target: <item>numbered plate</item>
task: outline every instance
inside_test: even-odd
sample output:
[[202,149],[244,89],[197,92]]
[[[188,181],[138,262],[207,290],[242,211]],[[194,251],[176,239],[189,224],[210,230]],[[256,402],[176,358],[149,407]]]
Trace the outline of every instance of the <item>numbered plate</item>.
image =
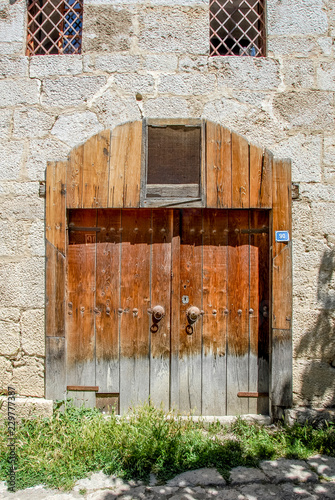
[[275,241],[278,242],[289,242],[290,240],[289,235],[289,231],[276,231],[275,234]]

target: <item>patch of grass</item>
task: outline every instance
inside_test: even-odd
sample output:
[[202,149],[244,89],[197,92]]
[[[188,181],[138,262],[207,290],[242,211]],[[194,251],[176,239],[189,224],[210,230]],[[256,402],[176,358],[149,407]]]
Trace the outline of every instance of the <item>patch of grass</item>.
[[[108,474],[117,474],[126,478],[147,480],[150,473],[155,473],[160,480],[165,480],[183,471],[203,467],[216,467],[227,479],[232,466],[257,466],[260,460],[282,457],[293,458],[305,458],[317,452],[335,456],[335,426],[330,424],[322,429],[314,429],[310,426],[302,426],[268,428],[248,423],[239,418],[230,426],[222,426],[218,423],[206,425],[202,422],[194,422],[190,419],[180,419],[174,411],[166,415],[163,410],[146,404],[133,410],[130,414],[123,417],[112,416],[106,420],[97,409],[75,408],[69,400],[56,405],[52,419],[23,420],[17,427],[16,434],[17,471],[16,480],[17,490],[38,484],[70,490],[76,480],[85,477],[91,472],[101,470]],[[0,426],[0,480],[7,480],[9,471],[9,457],[7,428],[4,421]]]

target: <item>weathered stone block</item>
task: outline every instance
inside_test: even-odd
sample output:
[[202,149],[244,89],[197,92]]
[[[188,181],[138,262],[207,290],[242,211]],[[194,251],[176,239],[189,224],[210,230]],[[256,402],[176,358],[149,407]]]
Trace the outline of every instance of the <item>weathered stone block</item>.
[[5,307],[7,308],[0,308],[0,320],[3,321],[19,322],[20,316],[20,310],[17,308],[9,307]]
[[8,109],[3,109],[1,110],[0,111],[0,139],[8,139],[10,134],[11,129],[11,125],[12,115],[13,114],[12,110]]
[[23,142],[19,141],[12,141],[10,142],[3,142],[0,146],[0,180],[16,180],[20,176],[20,172],[22,165],[23,154],[24,150],[24,146]]
[[138,42],[139,48],[146,51],[184,53],[207,55],[209,51],[209,36],[208,5],[199,5],[193,8],[189,7],[182,7],[177,9],[174,7],[162,7],[154,6],[141,10],[139,17],[140,32]]
[[77,75],[83,72],[83,56],[76,54],[67,54],[65,55],[45,55],[42,57],[31,57],[30,64],[30,77],[42,79],[50,76],[71,75]]
[[335,405],[335,384],[334,369],[331,364],[324,361],[311,359],[295,358],[293,365],[294,374],[293,381],[294,403],[301,406],[311,406],[315,408],[320,408],[331,407]]
[[27,396],[38,397],[40,398],[44,396],[44,361],[42,358],[23,356],[12,362],[14,366],[13,375],[11,383],[12,385],[20,396]]
[[147,54],[143,56],[143,68],[148,71],[162,71],[166,72],[173,71],[177,70],[178,62],[178,57],[174,54]]
[[118,72],[116,73],[125,72],[133,72],[137,71],[140,67],[141,61],[139,56],[118,54],[110,54],[106,55],[97,55],[95,59],[95,69],[111,73]]
[[67,106],[69,107],[78,106],[86,103],[88,99],[92,98],[106,82],[106,78],[102,76],[74,76],[72,77],[62,77],[55,79],[49,79],[45,80],[43,85],[42,102],[44,106],[62,107],[63,108]]
[[40,220],[44,219],[44,210],[45,200],[36,196],[28,196],[30,197],[20,196],[4,198],[0,200],[0,205],[2,216],[5,219],[14,220],[12,221],[24,220],[26,221],[39,219]]
[[[298,408],[288,409],[284,411],[285,417],[285,423],[289,425],[293,425],[297,423],[302,426],[308,423],[308,424],[316,426],[323,426],[326,421],[331,422],[335,422],[335,411],[331,409],[314,409],[302,407]],[[319,456],[314,456],[316,457],[311,457],[308,461],[309,465],[315,469],[317,469],[318,474],[322,474],[318,469],[318,461],[314,460]],[[330,457],[326,457],[332,463],[334,459]]]
[[141,119],[141,115],[140,110],[135,98],[135,95],[131,96],[124,96],[120,97],[116,95],[109,89],[92,103],[91,109],[97,113],[101,122],[103,123],[105,129],[112,128],[118,124],[128,121],[139,120]]
[[16,80],[11,80],[0,80],[0,107],[15,106],[20,104],[25,105],[33,105],[39,103],[40,89],[41,82],[37,80],[26,80],[22,79]]
[[328,22],[326,13],[324,9],[322,0],[296,0],[293,2],[290,0],[272,0],[267,3],[268,35],[291,35],[326,34],[328,29]]
[[32,256],[38,256],[45,257],[45,225],[44,220],[40,220],[42,221],[37,221],[32,223],[29,229],[28,238],[28,248]]
[[72,147],[84,142],[90,137],[103,130],[103,126],[99,123],[95,114],[89,111],[81,113],[74,113],[70,115],[61,115],[56,122],[52,129],[51,134]]
[[33,138],[42,137],[48,134],[52,127],[55,121],[55,117],[49,114],[40,111],[34,108],[28,108],[24,109],[14,110],[14,123],[13,136],[17,138],[22,138],[29,137]]
[[286,86],[296,88],[315,88],[315,75],[314,62],[309,59],[290,59],[284,61],[283,66],[284,82]]
[[335,234],[335,203],[330,203],[322,202],[318,203],[313,201],[312,206],[312,215],[313,231],[317,234],[323,233],[326,234]]
[[5,196],[13,197],[14,196],[26,196],[24,197],[38,196],[39,188],[39,183],[35,182],[30,182],[24,181],[20,182],[10,181],[4,181],[0,183],[0,190],[1,200]]
[[[0,390],[5,389],[9,386],[11,381],[12,375],[12,365],[10,361],[10,360],[5,357],[0,355]],[[0,395],[0,415],[2,411],[3,413],[4,408],[2,404],[2,399]]]
[[22,42],[18,42],[4,43],[0,42],[0,55],[16,56],[20,57],[22,54]]
[[321,90],[325,90],[334,91],[335,85],[335,62],[321,62],[317,70],[317,85]]
[[219,58],[209,58],[209,66],[218,70],[218,90],[229,88],[240,90],[272,90],[277,89],[280,84],[279,65],[278,61],[264,58],[240,57],[233,57],[228,56]]
[[300,183],[299,188],[300,196],[304,198],[305,200],[318,201],[334,202],[334,186],[330,184],[312,183]]
[[25,26],[26,4],[23,2],[16,2],[11,6],[8,2],[5,6],[3,3],[0,7],[0,26],[1,40],[8,43],[15,42],[20,42],[22,51],[22,44],[25,37]]
[[118,87],[118,91],[120,92],[136,94],[136,93],[151,94],[155,91],[155,81],[152,75],[126,74],[116,74],[114,78],[115,85],[119,86]]
[[312,218],[311,207],[309,203],[301,201],[292,204],[292,220],[293,236],[295,239],[311,234],[312,230]]
[[299,358],[319,359],[325,362],[331,363],[335,358],[335,345],[334,341],[335,331],[334,325],[335,321],[335,314],[328,310],[322,308],[322,303],[319,310],[312,310],[309,308],[298,310],[297,308],[294,317],[294,322],[293,326],[294,332],[293,340],[294,352],[294,357]]
[[209,94],[215,90],[216,84],[216,76],[213,74],[198,74],[181,73],[174,75],[162,75],[160,81],[158,88],[160,93],[170,93],[176,95],[194,95]]
[[52,138],[31,140],[30,143],[26,167],[28,174],[30,180],[45,180],[45,170],[47,165],[47,161],[61,160],[65,160],[71,148],[63,142],[59,141],[56,137]]
[[28,57],[0,57],[0,78],[24,77],[28,77]]
[[15,307],[40,308],[44,308],[44,271],[45,263],[43,258],[34,257],[25,259],[19,262],[9,263],[0,262],[0,303],[1,307]]
[[0,256],[13,256],[24,255],[26,249],[27,235],[27,223],[20,221],[14,223],[10,220],[6,220],[0,219]]
[[157,118],[158,117],[162,118],[163,117],[171,118],[180,117],[190,117],[190,107],[188,101],[185,99],[177,97],[158,97],[154,99],[147,99],[144,103],[143,107],[145,116]]
[[333,54],[333,41],[331,37],[319,37],[317,41],[319,46],[321,50],[322,55],[327,56],[332,56]]
[[[53,408],[53,401],[42,398],[26,397],[17,397],[15,400],[15,414],[17,419],[23,419],[39,417],[43,418],[47,418],[52,416]],[[3,396],[0,400],[0,417],[7,417],[7,398]]]
[[34,355],[45,356],[45,343],[44,320],[44,310],[29,310],[22,313],[21,320],[21,336],[22,348],[25,353],[29,355]]
[[286,36],[269,36],[267,41],[268,49],[268,55],[273,57],[284,56],[305,57],[309,57],[318,54],[319,50],[315,38],[310,37],[306,36],[293,36],[293,37],[284,35]]
[[181,56],[179,60],[179,70],[184,72],[191,71],[207,71],[208,69],[208,57],[206,56],[192,56],[184,55],[186,56]]
[[313,136],[300,133],[298,135],[292,136],[278,144],[274,144],[272,148],[272,152],[279,157],[292,159],[292,180],[297,182],[301,181],[308,182],[320,182],[321,178],[321,164],[322,138],[318,135]]
[[89,5],[84,4],[84,8],[85,28],[83,34],[83,52],[99,52],[106,51],[110,52],[119,51],[124,51],[129,49],[131,45],[131,37],[133,33],[132,18],[132,11],[123,8],[109,5]]
[[[4,321],[0,320],[0,355],[8,355],[6,356],[14,355],[17,353],[20,347],[20,326],[18,323],[11,321]],[[1,384],[0,387],[1,390]]]
[[278,94],[274,99],[273,108],[278,117],[285,120],[289,128],[292,126],[312,128],[314,131],[318,129],[322,130],[326,127],[332,127],[335,122],[334,101],[333,96],[325,92],[311,91],[304,92],[290,92]]
[[324,139],[324,149],[323,147],[324,154],[323,159],[325,164],[335,164],[335,135],[331,135],[333,136],[325,136]]

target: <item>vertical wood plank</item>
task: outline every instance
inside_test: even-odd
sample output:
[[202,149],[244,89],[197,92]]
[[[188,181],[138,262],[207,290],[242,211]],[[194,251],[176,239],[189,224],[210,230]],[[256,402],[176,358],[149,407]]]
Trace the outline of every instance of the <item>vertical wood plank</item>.
[[273,168],[273,270],[273,301],[272,306],[273,322],[273,328],[282,329],[291,329],[292,305],[292,262],[291,249],[292,243],[275,242],[275,231],[288,230],[291,238],[292,221],[291,214],[291,166],[289,160],[276,160],[275,158]]
[[231,134],[229,130],[217,124],[211,122],[207,122],[206,133],[207,176],[207,208],[231,208],[231,181],[232,171],[231,162],[232,158],[231,153]]
[[249,235],[241,233],[241,230],[248,230],[249,226],[249,215],[248,211],[228,211],[229,232],[228,241],[228,270],[229,274],[228,283],[228,311],[227,366],[227,414],[231,415],[248,413],[248,400],[243,398],[238,398],[236,393],[246,391],[248,386],[249,327]]
[[67,195],[67,208],[79,208],[82,206],[83,188],[83,168],[82,170],[84,151],[84,145],[80,145],[72,150],[69,155],[67,170],[67,183],[66,187]]
[[65,336],[65,272],[66,266],[65,257],[52,245],[46,240],[46,336],[63,337]]
[[97,233],[97,259],[96,288],[96,385],[99,386],[99,391],[105,393],[119,393],[119,314],[118,310],[120,306],[120,268],[121,234],[120,230],[121,224],[121,213],[120,209],[109,209],[107,210],[98,210],[97,217],[97,226],[101,228],[101,231]]
[[232,204],[232,208],[249,208],[249,145],[247,140],[241,136],[235,133],[232,133]]
[[[96,232],[74,231],[69,230],[69,237],[67,271],[67,308],[66,312],[67,322],[66,334],[67,340],[67,385],[95,385],[95,299],[96,277]],[[76,210],[69,213],[69,229],[73,226],[86,227],[96,227],[96,210]]]
[[111,133],[110,158],[109,181],[108,203],[108,207],[123,207],[124,201],[124,180],[125,160],[127,152],[128,130],[128,126],[125,125],[121,125],[114,128]]
[[291,238],[292,234],[291,201],[291,165],[289,160],[283,160],[273,159],[273,199],[272,222],[273,237],[272,252],[272,355],[271,380],[271,405],[273,417],[279,416],[283,407],[290,406],[292,401],[292,338],[291,331],[292,309],[292,242],[284,243],[275,241],[275,231],[288,230]]
[[65,337],[46,337],[46,359],[45,363],[46,369],[46,391],[45,395],[46,399],[63,400],[66,396],[66,374]]
[[148,310],[150,306],[150,264],[151,226],[151,209],[132,210],[122,210],[121,279],[121,307],[120,352],[120,412],[124,413],[134,403],[138,404],[148,399],[149,395],[149,359],[150,355],[149,318]]
[[115,128],[112,133],[111,146],[111,154],[109,180],[108,207],[139,207],[140,201],[141,162],[142,136],[142,122],[138,121],[121,125]]
[[66,173],[67,161],[59,161],[57,162],[49,162],[47,166],[46,177],[46,184],[47,188],[46,193],[46,239],[56,248],[65,255],[66,229]]
[[108,173],[109,165],[110,143],[110,130],[105,130],[94,136],[87,141],[84,146],[83,162],[82,166],[83,184],[82,208],[107,208],[108,190]]
[[[250,238],[250,296],[249,307],[250,313],[249,320],[250,340],[249,363],[249,391],[254,392],[269,393],[269,295],[270,277],[269,254],[269,213],[265,211],[254,210],[250,212],[250,229],[264,232],[251,233]],[[262,397],[257,399],[249,398],[249,413],[260,414],[269,414],[269,401],[268,397]]]
[[[182,213],[180,260],[180,320],[179,343],[179,408],[181,412],[188,412],[193,411],[197,414],[201,414],[201,372],[202,330],[202,316],[191,326],[193,333],[188,334],[186,329],[189,325],[187,319],[187,311],[191,305],[202,311],[202,214],[200,210],[194,209],[184,209]],[[182,296],[188,296],[188,303],[183,303]]]
[[124,207],[140,207],[141,163],[142,131],[142,122],[139,121],[130,123],[128,129],[129,131],[125,163],[124,203]]
[[202,384],[202,415],[226,415],[226,350],[227,316],[226,312],[227,304],[227,253],[228,231],[228,216],[227,211],[210,210],[206,209],[204,213],[203,267],[203,307],[204,311],[203,322]]
[[179,409],[179,399],[180,394],[179,387],[179,349],[180,313],[180,299],[181,295],[180,286],[180,249],[181,239],[180,235],[181,227],[181,210],[173,210],[172,233],[172,279],[171,302],[171,360],[170,383],[170,407],[174,409]]
[[250,145],[250,208],[272,208],[272,169],[273,155],[267,150],[263,151],[263,149],[251,144]]
[[162,403],[165,411],[169,411],[170,385],[170,333],[171,329],[170,324],[171,308],[170,310],[171,290],[171,254],[172,232],[172,219],[173,215],[172,210],[164,210],[154,209],[152,212],[152,226],[153,232],[151,266],[151,308],[159,305],[163,307],[165,311],[165,316],[157,323],[151,315],[151,347],[150,370],[150,401],[159,407]]

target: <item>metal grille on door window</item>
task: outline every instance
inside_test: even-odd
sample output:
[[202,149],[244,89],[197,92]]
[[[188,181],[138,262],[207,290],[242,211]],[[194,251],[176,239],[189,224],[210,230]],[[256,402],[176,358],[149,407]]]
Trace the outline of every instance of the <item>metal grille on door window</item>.
[[254,56],[265,56],[265,0],[210,0],[210,56],[229,55]]
[[27,43],[27,55],[64,54],[81,54],[83,14],[83,0],[28,0]]

